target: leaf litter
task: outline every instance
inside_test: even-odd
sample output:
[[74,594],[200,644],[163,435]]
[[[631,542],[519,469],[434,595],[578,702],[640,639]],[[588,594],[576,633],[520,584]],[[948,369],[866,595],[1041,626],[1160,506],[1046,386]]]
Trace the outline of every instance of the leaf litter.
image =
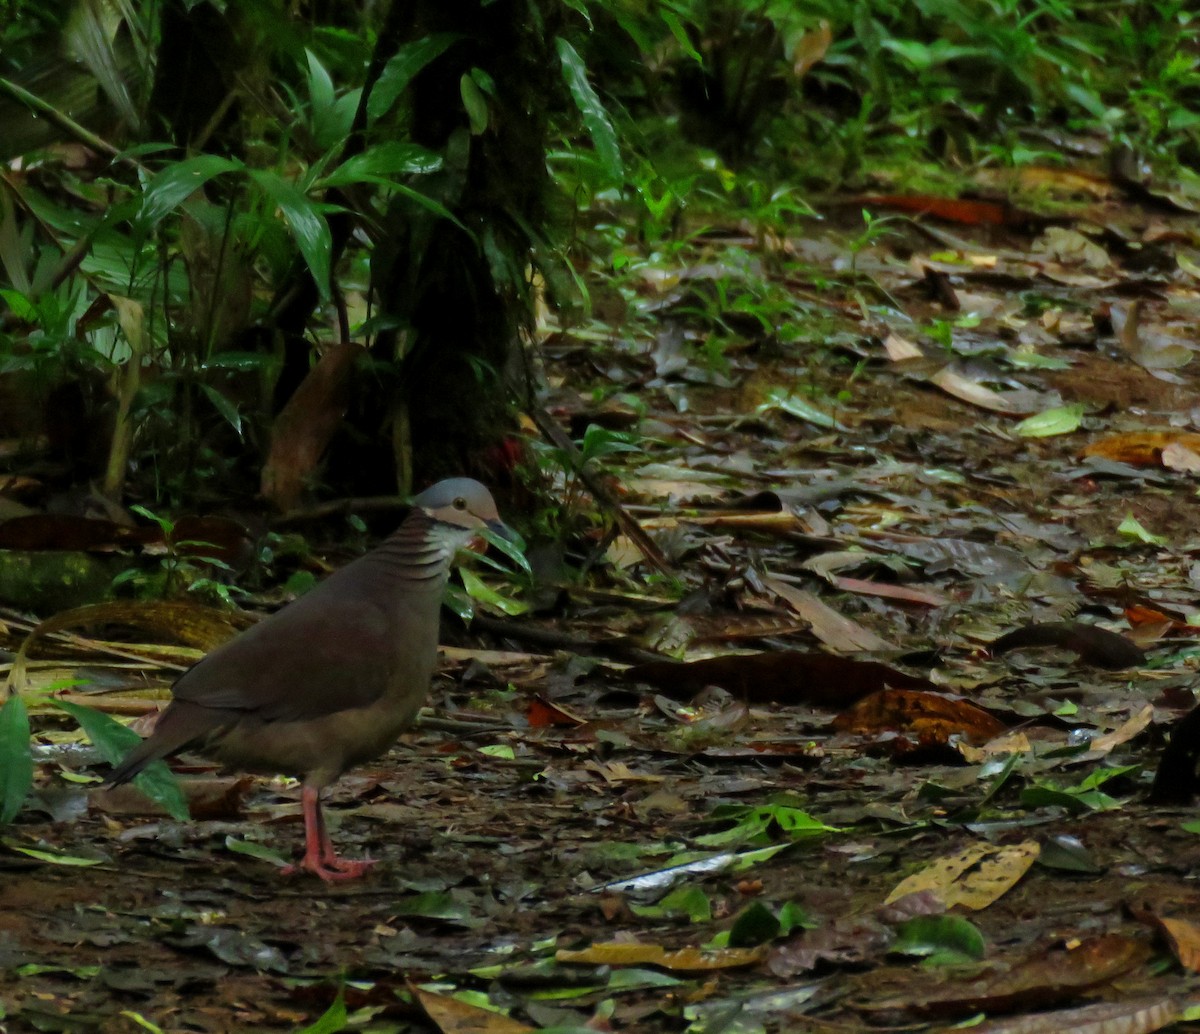
[[[380,1031],[573,1029],[755,1031],[984,1022],[973,1029],[1006,1031],[1186,1029],[1199,987],[1196,925],[1195,721],[1178,729],[1172,761],[1154,778],[1165,739],[1194,702],[1200,540],[1195,525],[1194,281],[1185,264],[1127,267],[1111,239],[1189,240],[1183,217],[1152,215],[1099,196],[1077,229],[1026,222],[997,231],[988,212],[969,212],[963,237],[925,220],[857,253],[854,276],[844,274],[845,226],[814,223],[749,264],[742,237],[694,232],[674,269],[658,259],[619,285],[627,326],[544,327],[545,411],[530,417],[570,471],[547,466],[552,491],[592,518],[562,513],[560,566],[525,600],[490,572],[474,575],[475,631],[452,624],[430,711],[387,757],[349,774],[329,795],[338,841],[384,862],[369,879],[336,889],[278,875],[300,829],[298,788],[283,780],[228,780],[184,759],[187,823],[136,794],[99,789],[106,767],[64,713],[87,703],[128,716],[161,700],[180,656],[163,613],[113,615],[163,642],[135,648],[68,633],[70,620],[48,623],[26,662],[26,709],[4,710],[0,730],[6,744],[33,727],[35,788],[0,850],[0,1003],[12,1030]],[[722,311],[723,347],[712,347],[698,300],[733,297],[714,283],[783,285],[821,333]],[[5,617],[5,649],[18,650],[31,624]],[[28,778],[5,764],[4,810]]]

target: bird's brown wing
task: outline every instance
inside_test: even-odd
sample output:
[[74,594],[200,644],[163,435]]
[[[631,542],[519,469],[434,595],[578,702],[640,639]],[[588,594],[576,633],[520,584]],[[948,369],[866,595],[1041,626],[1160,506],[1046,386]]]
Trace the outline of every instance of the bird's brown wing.
[[393,673],[398,646],[393,640],[395,627],[381,607],[361,600],[341,599],[334,605],[304,597],[213,651],[182,676],[172,689],[175,699],[207,708],[253,717],[264,722],[309,720],[342,710],[368,706],[385,692]]

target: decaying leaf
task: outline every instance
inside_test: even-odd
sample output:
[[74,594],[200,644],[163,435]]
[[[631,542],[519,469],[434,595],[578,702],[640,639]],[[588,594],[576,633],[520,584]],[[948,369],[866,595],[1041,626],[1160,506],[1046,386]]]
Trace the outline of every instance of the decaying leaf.
[[633,942],[601,942],[577,951],[559,950],[554,957],[560,962],[618,966],[655,965],[674,971],[699,973],[755,965],[766,957],[767,947],[711,949],[687,948],[670,951],[661,945]]
[[988,844],[975,844],[953,855],[936,860],[920,871],[904,879],[889,894],[884,903],[890,903],[911,893],[931,891],[937,894],[948,908],[957,905],[973,910],[984,909],[1016,884],[1037,858],[1041,849],[1036,840],[1014,845],[1000,846]]

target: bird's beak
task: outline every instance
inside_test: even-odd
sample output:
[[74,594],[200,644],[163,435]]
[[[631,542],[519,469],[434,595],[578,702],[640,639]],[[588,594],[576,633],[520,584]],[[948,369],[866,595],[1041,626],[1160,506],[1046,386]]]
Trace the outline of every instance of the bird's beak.
[[488,529],[501,538],[512,543],[516,543],[520,541],[519,537],[515,531],[507,526],[500,518],[495,518],[486,522]]
[[480,529],[467,544],[465,548],[472,553],[481,554],[486,553],[489,545],[489,534],[507,543],[517,544],[520,540],[518,535],[501,520],[497,517],[486,521],[484,527]]

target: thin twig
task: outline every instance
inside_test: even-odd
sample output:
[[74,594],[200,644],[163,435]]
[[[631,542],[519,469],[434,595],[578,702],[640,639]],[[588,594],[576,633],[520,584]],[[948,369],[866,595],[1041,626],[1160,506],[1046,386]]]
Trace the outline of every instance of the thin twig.
[[621,531],[634,543],[648,563],[660,573],[671,578],[674,574],[666,558],[636,520],[631,516],[602,479],[591,470],[579,449],[566,433],[547,412],[539,407],[531,407],[531,416],[544,436],[566,456],[576,473],[597,501],[612,514]]

